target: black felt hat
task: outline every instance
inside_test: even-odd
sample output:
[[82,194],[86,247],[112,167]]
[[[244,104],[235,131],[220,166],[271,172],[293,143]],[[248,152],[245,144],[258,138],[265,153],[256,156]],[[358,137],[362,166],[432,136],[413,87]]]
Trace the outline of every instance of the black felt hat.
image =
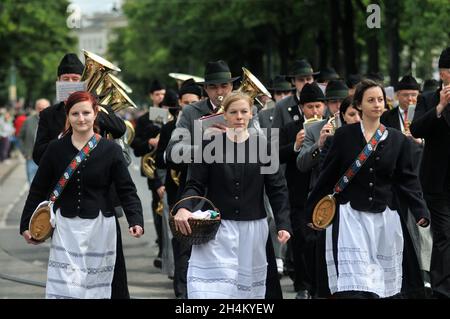
[[178,107],[178,95],[174,90],[170,89],[167,89],[163,99],[161,103],[161,106],[170,107]]
[[222,60],[208,62],[205,68],[204,82],[197,82],[200,84],[216,84],[227,83],[232,82],[238,79],[240,77],[232,77],[230,69],[227,63]]
[[271,80],[268,88],[267,89],[271,91],[291,91],[295,90],[295,87],[292,87],[291,83],[287,80],[285,76],[279,75],[277,75]]
[[304,76],[308,76],[318,74],[318,72],[313,72],[313,70],[311,64],[305,59],[295,60],[291,67],[288,77]]
[[325,100],[325,97],[322,91],[318,85],[314,82],[312,83],[306,83],[303,87],[301,92],[300,93],[300,104],[304,105],[303,104],[311,102],[315,102],[319,101],[321,102]]
[[424,81],[422,91],[423,93],[433,91],[433,92],[437,90],[439,87],[439,82],[433,79],[428,79]]
[[420,87],[418,83],[414,77],[410,75],[405,75],[395,86],[395,91],[404,90],[415,90],[420,91]]
[[438,67],[441,68],[446,68],[444,69],[450,68],[450,47],[448,47],[442,51],[441,54],[439,58]]
[[345,83],[341,80],[331,80],[328,84],[325,90],[325,99],[328,100],[341,100],[347,97],[349,93],[349,89]]
[[346,80],[346,84],[348,88],[353,88],[362,80],[362,76],[359,74],[349,74]]
[[77,74],[82,75],[83,71],[84,71],[84,67],[83,63],[79,60],[78,56],[74,53],[67,53],[62,59],[58,67],[57,72],[58,77],[62,75],[63,74]]
[[317,82],[321,83],[325,81],[327,81],[336,80],[340,78],[334,68],[330,67],[327,67],[320,70],[320,71],[316,76],[316,78]]
[[200,98],[201,98],[202,94],[202,90],[196,82],[191,78],[192,79],[185,80],[182,84],[179,90],[179,95],[180,97],[185,94],[189,94],[188,93],[196,95]]
[[158,80],[153,80],[148,89],[148,92],[151,93],[156,92],[154,91],[164,90],[165,88],[165,86]]

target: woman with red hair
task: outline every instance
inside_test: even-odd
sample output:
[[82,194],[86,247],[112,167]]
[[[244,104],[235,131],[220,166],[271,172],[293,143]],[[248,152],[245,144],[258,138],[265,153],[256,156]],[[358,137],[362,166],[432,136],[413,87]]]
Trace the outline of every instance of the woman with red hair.
[[51,222],[54,227],[49,258],[46,291],[46,298],[114,298],[114,288],[122,289],[127,286],[125,265],[123,261],[123,253],[116,219],[114,215],[114,206],[108,194],[112,184],[115,186],[129,224],[129,234],[137,238],[143,234],[143,225],[142,206],[136,192],[136,188],[130,176],[120,146],[97,135],[96,120],[98,113],[97,100],[89,93],[80,91],[70,95],[66,103],[66,123],[62,138],[51,142],[43,156],[36,175],[31,185],[21,219],[20,232],[29,244],[41,244],[32,237],[28,227],[33,210],[50,195],[51,206],[54,212]]

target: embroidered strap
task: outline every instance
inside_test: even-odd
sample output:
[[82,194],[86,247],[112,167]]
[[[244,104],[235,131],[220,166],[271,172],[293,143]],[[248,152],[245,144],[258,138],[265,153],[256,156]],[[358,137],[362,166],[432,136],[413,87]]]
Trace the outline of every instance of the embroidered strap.
[[94,134],[90,140],[86,144],[72,160],[65,170],[63,174],[60,178],[55,187],[50,197],[50,201],[53,203],[58,199],[74,172],[78,167],[79,165],[97,145],[101,137],[99,134]]
[[334,195],[342,192],[345,187],[349,184],[351,180],[357,173],[375,149],[377,145],[384,133],[386,129],[384,125],[380,123],[380,126],[361,152],[356,159],[353,164],[349,167],[345,173],[340,179],[334,188]]

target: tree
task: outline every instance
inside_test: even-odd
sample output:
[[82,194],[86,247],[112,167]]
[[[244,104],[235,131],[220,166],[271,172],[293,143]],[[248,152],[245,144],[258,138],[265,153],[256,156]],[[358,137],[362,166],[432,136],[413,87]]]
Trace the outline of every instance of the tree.
[[[18,95],[24,96],[27,103],[39,97],[54,97],[54,82],[56,78],[56,67],[63,55],[69,51],[73,51],[75,47],[75,41],[66,25],[66,9],[68,5],[68,0],[56,0],[43,2],[38,0],[2,0],[0,10],[0,79],[7,79],[10,66],[15,64],[20,85]],[[8,83],[4,82],[0,84],[0,96],[4,103],[7,99],[6,88]]]

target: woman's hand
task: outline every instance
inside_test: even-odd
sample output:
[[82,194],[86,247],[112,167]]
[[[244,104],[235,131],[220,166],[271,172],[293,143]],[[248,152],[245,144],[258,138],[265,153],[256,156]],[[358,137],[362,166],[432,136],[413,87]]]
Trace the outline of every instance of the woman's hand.
[[285,244],[290,238],[291,236],[289,232],[285,230],[279,230],[278,233],[278,240],[281,244]]
[[142,227],[138,225],[133,225],[135,226],[129,227],[129,231],[130,235],[136,238],[138,238],[142,236],[144,232],[143,228]]
[[189,224],[188,219],[192,218],[192,213],[188,210],[184,208],[180,208],[177,212],[174,217],[175,226],[177,231],[179,231],[184,235],[190,235],[192,231]]
[[28,244],[38,245],[42,243],[44,242],[42,241],[36,241],[36,240],[32,238],[31,233],[30,234],[29,230],[27,230],[23,232],[22,235]]

